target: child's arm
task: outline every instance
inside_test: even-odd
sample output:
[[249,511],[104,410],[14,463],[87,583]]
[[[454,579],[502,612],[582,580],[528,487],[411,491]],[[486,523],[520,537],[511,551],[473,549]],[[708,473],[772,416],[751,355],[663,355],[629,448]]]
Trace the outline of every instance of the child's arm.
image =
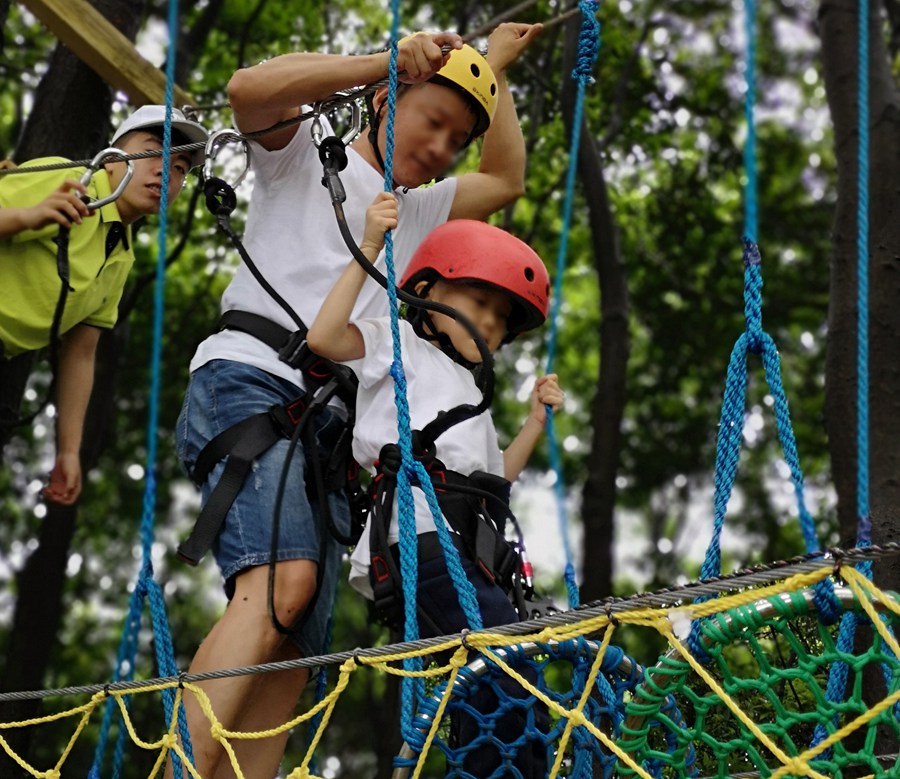
[[78,324],[62,336],[59,367],[57,435],[57,456],[44,496],[49,500],[64,505],[72,505],[77,499],[81,491],[82,481],[80,454],[85,416],[93,384],[96,347],[101,331],[93,326]]
[[[351,261],[331,290],[322,305],[307,335],[307,343],[312,351],[325,358],[343,362],[365,356],[364,342],[359,330],[350,321],[353,308],[368,275],[356,260]],[[387,230],[396,228],[398,215],[397,203],[394,194],[381,192],[367,211],[364,237],[359,249],[373,263],[384,245],[384,235]]]
[[557,374],[549,374],[538,378],[532,391],[530,413],[519,433],[503,454],[504,466],[504,477],[511,482],[516,480],[525,466],[535,446],[542,435],[546,421],[546,404],[556,411],[563,405],[564,393],[558,383]]
[[37,230],[55,222],[66,228],[82,223],[83,218],[92,214],[79,196],[85,193],[85,187],[77,180],[66,180],[61,186],[41,202],[31,207],[0,208],[0,239],[7,239],[26,230]]

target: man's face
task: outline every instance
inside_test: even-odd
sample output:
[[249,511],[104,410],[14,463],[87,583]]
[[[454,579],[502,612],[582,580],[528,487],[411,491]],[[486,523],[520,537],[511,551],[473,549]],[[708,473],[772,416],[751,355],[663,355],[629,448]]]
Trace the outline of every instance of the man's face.
[[[115,202],[123,222],[129,225],[143,215],[159,213],[161,208],[162,156],[155,156],[142,159],[133,160],[134,175],[123,193]],[[148,151],[158,151],[162,149],[162,143],[158,137],[151,132],[137,130],[122,137],[116,146],[124,152],[130,154]],[[170,156],[168,195],[167,206],[171,204],[181,191],[190,167],[190,157],[186,154],[181,153]],[[110,176],[111,188],[115,190],[125,173],[125,162],[108,164],[106,168]]]
[[[464,97],[455,90],[438,84],[425,83],[407,89],[396,103],[393,177],[398,186],[417,187],[445,173],[459,151],[463,149],[475,125],[475,117]],[[387,109],[385,105],[379,130],[379,144],[383,154],[386,147],[386,117]]]

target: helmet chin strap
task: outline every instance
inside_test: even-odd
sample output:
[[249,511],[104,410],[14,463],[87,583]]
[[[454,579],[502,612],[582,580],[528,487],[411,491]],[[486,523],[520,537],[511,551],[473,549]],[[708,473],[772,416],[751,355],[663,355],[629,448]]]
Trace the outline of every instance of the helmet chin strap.
[[[468,370],[475,370],[481,364],[467,359],[457,350],[449,336],[445,333],[438,331],[428,311],[424,309],[410,307],[406,317],[419,337],[434,343],[445,355]],[[425,297],[436,281],[432,280],[417,294],[421,297]]]

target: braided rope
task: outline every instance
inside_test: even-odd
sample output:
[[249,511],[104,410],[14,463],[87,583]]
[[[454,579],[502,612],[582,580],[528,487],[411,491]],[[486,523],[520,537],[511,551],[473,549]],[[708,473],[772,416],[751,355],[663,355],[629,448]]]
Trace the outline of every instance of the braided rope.
[[[169,164],[171,153],[172,110],[178,11],[178,0],[169,0],[168,9],[169,42],[166,69],[166,112],[163,130],[161,201],[158,234],[157,274],[154,298],[154,316],[150,368],[151,380],[147,434],[146,476],[141,525],[142,556],[143,562],[131,599],[115,668],[115,678],[134,678],[142,607],[145,596],[149,602],[157,664],[161,674],[171,675],[177,672],[164,597],[153,577],[152,552],[156,495],[156,471],[159,403],[162,366],[161,360],[164,314],[166,239],[168,218]],[[162,693],[167,722],[176,717],[187,760],[192,764],[193,760],[185,713],[182,707],[176,708],[176,696],[172,689]],[[107,740],[112,721],[113,701],[108,701],[90,775],[92,779],[99,779]],[[112,776],[118,779],[123,764],[126,732],[120,727],[116,744]],[[176,775],[181,774],[181,760],[173,754],[173,768]]]
[[[580,31],[576,65],[570,77],[577,82],[575,104],[563,209],[563,220],[557,257],[547,347],[546,374],[552,373],[556,356],[563,282],[568,252],[568,241],[571,222],[586,87],[592,80],[591,74],[600,48],[600,25],[596,17],[598,3],[594,0],[582,0],[579,4],[582,15],[582,25]],[[564,579],[566,584],[569,608],[578,607],[579,595],[569,538],[568,517],[565,501],[565,481],[552,408],[546,407],[546,424],[550,464],[555,475],[554,490],[559,528],[565,555]]]
[[[406,378],[402,361],[396,274],[393,256],[393,236],[390,230],[385,235],[385,255],[388,297],[393,350],[393,358],[390,373],[394,381],[394,392],[398,429],[398,445],[401,451],[402,465],[397,474],[397,487],[400,563],[404,602],[404,636],[407,641],[418,639],[417,605],[417,538],[412,484],[417,484],[424,492],[444,553],[448,570],[470,629],[481,629],[482,622],[474,587],[465,574],[458,552],[453,544],[439,507],[432,483],[423,465],[414,457]],[[386,128],[387,143],[384,158],[384,185],[386,193],[393,191],[392,169],[394,146],[394,124],[396,109],[398,40],[399,36],[399,0],[392,0],[392,22]],[[403,680],[402,704],[404,737],[409,734],[414,715],[413,692],[420,698],[423,691],[421,683],[411,680]],[[403,661],[406,670],[421,670],[421,657]]]
[[[782,380],[777,349],[772,338],[762,329],[761,260],[757,244],[758,222],[757,152],[755,122],[756,66],[756,0],[744,0],[744,20],[746,43],[744,68],[747,139],[744,149],[744,159],[746,180],[744,193],[745,231],[743,259],[745,266],[744,295],[745,331],[736,342],[729,362],[717,441],[714,502],[715,510],[713,533],[701,571],[701,577],[715,576],[721,569],[720,537],[737,470],[743,431],[747,377],[746,357],[751,352],[762,356],[767,383],[774,399],[777,429],[784,456],[790,470],[805,547],[809,554],[818,551],[819,545],[814,522],[805,505],[803,477]],[[829,623],[837,620],[840,611],[829,581],[816,586],[817,605],[824,620]],[[690,649],[705,658],[705,652],[700,644],[700,625],[694,625],[689,640]]]

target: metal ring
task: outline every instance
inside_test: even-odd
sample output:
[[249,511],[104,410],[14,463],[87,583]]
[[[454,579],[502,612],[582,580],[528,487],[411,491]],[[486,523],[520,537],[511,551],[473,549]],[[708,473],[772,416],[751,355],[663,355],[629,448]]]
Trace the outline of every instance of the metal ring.
[[203,174],[207,179],[212,177],[212,167],[221,148],[232,141],[240,142],[244,157],[244,165],[240,174],[232,184],[232,188],[237,188],[248,172],[250,163],[250,150],[248,141],[230,129],[225,128],[212,133],[209,137],[205,149],[205,158],[203,169]]
[[[361,112],[359,101],[355,99],[342,105],[350,108],[350,126],[341,139],[345,146],[350,144],[359,134],[361,127]],[[324,138],[324,132],[321,119],[323,112],[327,110],[327,101],[321,101],[313,105],[314,114],[310,130],[314,145],[318,148]],[[334,96],[349,97],[353,92],[349,90],[336,92]]]
[[[108,147],[97,154],[92,160],[80,180],[82,185],[87,186],[93,175],[103,164],[106,159],[115,157],[120,159],[123,155],[123,150],[113,147]],[[133,175],[133,165],[131,160],[127,158],[125,174],[116,189],[108,197],[86,202],[88,209],[95,210],[114,201],[120,197]]]

